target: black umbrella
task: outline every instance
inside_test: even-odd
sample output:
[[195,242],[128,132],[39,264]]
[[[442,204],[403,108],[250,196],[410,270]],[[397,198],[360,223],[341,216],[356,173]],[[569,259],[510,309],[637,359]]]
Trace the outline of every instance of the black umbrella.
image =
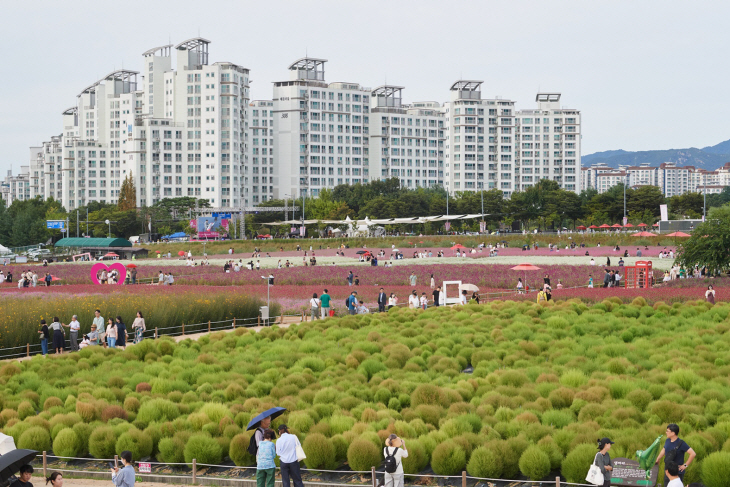
[[0,456],[0,482],[4,482],[20,470],[21,467],[31,462],[37,456],[38,452],[33,450],[23,449],[17,449],[9,452],[4,455]]
[[357,251],[356,254],[364,254],[369,252],[361,250],[359,251]]
[[255,417],[249,422],[247,428],[246,432],[257,428],[260,426],[260,422],[269,416],[272,420],[280,416],[285,412],[286,412],[286,408],[274,407],[262,413]]

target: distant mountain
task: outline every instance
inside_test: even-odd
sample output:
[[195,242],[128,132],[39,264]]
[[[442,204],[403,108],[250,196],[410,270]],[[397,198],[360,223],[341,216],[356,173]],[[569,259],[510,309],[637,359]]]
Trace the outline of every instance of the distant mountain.
[[584,167],[599,163],[605,164],[611,167],[617,167],[623,165],[635,165],[648,164],[655,166],[665,162],[673,162],[682,166],[689,165],[709,170],[717,169],[730,161],[730,139],[717,145],[700,149],[695,148],[643,151],[610,150],[582,156],[582,163]]

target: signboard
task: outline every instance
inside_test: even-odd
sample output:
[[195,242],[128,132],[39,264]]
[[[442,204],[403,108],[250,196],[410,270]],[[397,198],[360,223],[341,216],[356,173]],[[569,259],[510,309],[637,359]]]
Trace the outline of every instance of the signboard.
[[231,219],[231,213],[213,212],[212,215],[213,218],[230,219]]
[[209,217],[199,217],[195,220],[191,220],[191,223],[195,222],[198,233],[204,232],[223,231],[227,231],[229,225],[230,213],[228,219],[220,215],[227,215],[223,213],[213,213],[213,216]]
[[64,229],[65,227],[65,221],[63,220],[47,220],[47,229]]
[[649,471],[650,475],[647,479],[646,470],[642,469],[637,461],[632,460],[625,458],[616,458],[612,459],[613,467],[611,482],[612,485],[632,487],[641,487],[652,486],[656,484],[658,475],[658,468],[656,465]]
[[448,221],[446,222],[445,223],[445,228],[447,232],[450,230],[451,225],[449,221]]
[[138,467],[139,473],[151,473],[151,463],[140,463],[142,462],[138,463]]
[[660,209],[661,219],[663,221],[667,221],[669,220],[668,215],[668,207],[665,203],[664,205],[660,205]]
[[484,233],[486,230],[486,222],[484,221],[480,221],[480,233]]

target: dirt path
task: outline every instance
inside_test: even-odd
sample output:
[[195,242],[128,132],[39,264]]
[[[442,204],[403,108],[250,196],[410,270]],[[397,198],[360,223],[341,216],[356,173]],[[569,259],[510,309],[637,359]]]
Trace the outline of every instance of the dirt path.
[[[84,487],[113,486],[111,479],[111,474],[109,474],[108,480],[75,478],[64,479],[64,484],[70,487]],[[163,487],[190,485],[190,483],[163,483],[143,481],[141,482],[136,482],[135,487]],[[35,486],[41,486],[45,485],[45,480],[42,476],[42,471],[40,476],[32,476],[31,483]]]

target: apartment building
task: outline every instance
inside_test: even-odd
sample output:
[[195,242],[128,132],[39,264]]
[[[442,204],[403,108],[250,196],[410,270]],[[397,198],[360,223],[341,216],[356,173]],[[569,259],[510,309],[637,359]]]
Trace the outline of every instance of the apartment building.
[[514,169],[516,165],[515,144],[515,113],[513,101],[500,99],[482,99],[481,89],[482,81],[470,80],[457,80],[450,88],[450,100],[444,104],[446,137],[444,188],[450,192],[500,189],[507,199],[514,190]]
[[6,207],[9,207],[15,200],[23,201],[28,200],[33,198],[31,190],[30,179],[30,166],[26,165],[20,166],[20,171],[15,177],[12,173],[12,170],[9,170],[0,190]]
[[410,105],[402,104],[402,92],[404,87],[389,85],[384,85],[374,89],[371,93],[370,121],[369,134],[370,163],[369,174],[373,180],[384,180],[395,177],[399,179],[401,186],[411,189],[421,187],[444,186],[444,175],[445,117],[439,102],[417,102]]
[[347,82],[325,83],[325,59],[304,57],[289,65],[289,81],[274,82],[273,102],[274,106],[274,198],[282,198],[286,195],[299,197],[304,195],[317,196],[323,188],[331,189],[340,184],[353,184],[370,182],[368,140],[370,90],[357,83]]
[[556,181],[562,189],[579,193],[581,189],[580,159],[581,149],[581,112],[575,109],[560,108],[561,93],[538,93],[536,96],[537,110],[519,110],[516,115],[515,142],[518,148],[515,152],[514,190],[523,191],[541,179],[550,179]]
[[[244,180],[244,192],[246,200],[255,205],[273,198],[274,190],[274,102],[267,100],[252,101],[249,106],[251,121],[249,128],[251,133],[250,174],[246,174]],[[286,197],[292,197],[287,192]]]

